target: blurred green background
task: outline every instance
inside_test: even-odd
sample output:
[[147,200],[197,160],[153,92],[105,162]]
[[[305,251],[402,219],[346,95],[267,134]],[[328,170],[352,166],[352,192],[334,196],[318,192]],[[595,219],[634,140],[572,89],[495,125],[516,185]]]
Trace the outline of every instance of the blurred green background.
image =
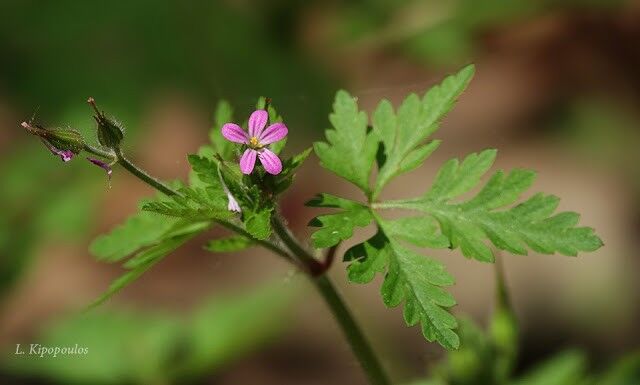
[[[185,156],[206,141],[218,100],[229,99],[239,116],[248,115],[258,95],[270,96],[290,129],[288,153],[301,149],[323,134],[335,90],[346,87],[368,111],[383,97],[397,104],[408,92],[420,92],[470,61],[477,65],[477,76],[436,135],[445,142],[425,167],[391,185],[387,196],[406,196],[423,191],[444,159],[489,147],[499,148],[498,167],[530,167],[540,172],[535,188],[564,197],[560,208],[581,212],[583,224],[595,227],[607,246],[577,259],[555,256],[503,257],[503,263],[521,330],[519,373],[568,348],[578,349],[561,357],[568,366],[595,373],[639,347],[640,283],[637,278],[640,223],[640,2],[616,0],[465,0],[325,1],[277,0],[84,2],[0,0],[0,292],[0,384],[166,384],[183,377],[204,384],[364,384],[364,378],[328,312],[305,285],[289,282],[288,267],[266,252],[253,249],[236,255],[213,255],[200,247],[208,238],[197,239],[170,256],[95,314],[77,315],[119,272],[118,267],[94,262],[86,249],[91,239],[122,221],[151,190],[118,169],[109,189],[102,171],[78,159],[63,165],[18,125],[32,117],[46,125],[75,128],[92,138],[94,129],[86,99],[90,96],[127,126],[127,152],[153,174],[165,179],[184,179],[189,171]],[[375,286],[357,287],[345,284],[344,269],[336,265],[331,273],[397,379],[407,380],[423,377],[443,353],[438,347],[426,344],[417,330],[404,328],[398,312],[384,309]],[[493,305],[493,270],[454,253],[436,252],[458,279],[453,293],[460,302],[455,311],[485,325]],[[309,160],[283,203],[284,212],[300,235],[309,234],[305,225],[314,213],[301,204],[318,191],[357,193]],[[92,355],[50,360],[15,360],[16,343],[89,345]],[[577,384],[570,375],[556,384]],[[245,325],[236,319],[255,319]]]

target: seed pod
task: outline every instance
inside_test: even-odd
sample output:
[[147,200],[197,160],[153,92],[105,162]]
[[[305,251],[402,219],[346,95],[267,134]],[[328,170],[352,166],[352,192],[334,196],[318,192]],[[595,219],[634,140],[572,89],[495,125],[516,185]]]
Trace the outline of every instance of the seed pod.
[[36,125],[33,126],[27,122],[23,122],[21,125],[30,133],[40,138],[47,148],[56,155],[60,156],[63,161],[68,161],[75,155],[81,152],[85,145],[84,139],[80,133],[71,129],[49,129]]
[[97,106],[94,99],[90,97],[87,102],[91,105],[95,112],[94,118],[97,123],[97,135],[99,143],[104,146],[111,149],[115,149],[119,148],[120,144],[124,137],[124,129],[121,124],[112,119],[106,117],[104,113],[98,110]]

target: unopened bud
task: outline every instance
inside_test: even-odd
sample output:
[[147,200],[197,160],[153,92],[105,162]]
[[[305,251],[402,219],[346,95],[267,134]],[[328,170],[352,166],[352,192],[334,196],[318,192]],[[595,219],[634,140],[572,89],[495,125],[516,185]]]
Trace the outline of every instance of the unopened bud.
[[71,160],[73,156],[81,152],[85,145],[85,141],[80,133],[74,130],[68,129],[46,129],[37,125],[33,126],[26,122],[22,122],[21,126],[25,128],[29,133],[39,137],[48,149],[54,154],[60,157],[64,162]]
[[97,134],[99,143],[108,148],[114,149],[119,148],[121,142],[124,137],[124,129],[121,124],[112,119],[105,116],[105,114],[98,109],[94,99],[91,96],[87,101],[95,112],[94,118],[97,123]]

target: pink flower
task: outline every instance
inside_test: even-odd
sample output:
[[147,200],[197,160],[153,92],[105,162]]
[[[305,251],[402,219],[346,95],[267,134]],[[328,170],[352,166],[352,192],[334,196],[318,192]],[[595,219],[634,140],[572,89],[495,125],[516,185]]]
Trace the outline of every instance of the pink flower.
[[228,140],[232,142],[244,144],[248,146],[240,160],[240,168],[243,174],[249,174],[253,171],[257,156],[267,173],[274,175],[279,174],[282,170],[282,165],[281,161],[275,153],[269,150],[266,146],[285,138],[288,132],[287,127],[282,123],[275,123],[265,128],[268,120],[268,113],[264,110],[256,110],[251,114],[248,124],[248,133],[243,130],[239,125],[232,123],[228,123],[224,124],[221,131],[223,136]]

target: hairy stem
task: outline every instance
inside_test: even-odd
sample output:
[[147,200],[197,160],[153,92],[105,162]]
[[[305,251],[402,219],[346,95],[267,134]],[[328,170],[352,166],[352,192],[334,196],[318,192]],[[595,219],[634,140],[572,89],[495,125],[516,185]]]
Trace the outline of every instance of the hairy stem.
[[161,181],[151,176],[145,171],[129,161],[123,154],[121,150],[117,149],[116,152],[117,159],[119,164],[132,174],[151,186],[163,193],[167,195],[179,195],[179,193]]
[[[355,355],[362,366],[370,383],[374,385],[388,385],[392,384],[366,338],[341,297],[327,276],[323,274],[329,266],[316,260],[313,255],[300,245],[287,227],[276,213],[273,220],[274,231],[290,251],[290,253],[279,246],[267,240],[258,240],[254,238],[243,229],[230,222],[218,220],[215,222],[241,235],[248,237],[267,249],[286,259],[298,267],[302,266],[327,304],[342,330]],[[132,163],[118,150],[115,154],[120,164],[128,171],[139,179],[167,195],[179,195],[179,193],[161,181],[151,176],[145,171]],[[336,249],[331,249],[329,258],[332,259]]]
[[333,315],[338,322],[348,342],[366,374],[369,381],[372,385],[390,385],[391,383],[378,358],[343,300],[329,279],[326,275],[321,275],[313,279],[315,286],[329,307]]
[[116,158],[116,153],[110,150],[105,150],[85,143],[83,149],[89,153],[90,153],[97,156],[111,160],[117,159]]
[[[319,275],[313,275],[313,267],[309,267],[311,280],[329,307],[334,317],[339,324],[347,340],[365,372],[370,383],[374,385],[390,385],[391,383],[380,362],[356,321],[353,317],[347,306],[327,276],[323,274]],[[272,222],[276,233],[295,256],[308,266],[318,264],[320,268],[324,270],[325,266],[314,258],[294,237],[288,228],[276,214]]]
[[291,232],[281,219],[279,218],[277,212],[273,217],[272,223],[274,231],[296,258],[305,265],[310,275],[315,276],[320,275],[321,272],[324,272],[324,265],[319,261],[310,253],[306,249],[300,245]]
[[[119,162],[124,168],[139,179],[160,191],[168,196],[179,195],[179,192],[173,189],[161,181],[151,176],[144,170],[128,160],[123,154],[119,149],[115,153]],[[238,234],[246,237],[250,239],[292,263],[299,266],[299,264],[288,252],[277,245],[267,240],[260,240],[253,237],[250,234],[240,227],[230,222],[222,220],[213,220],[218,224]]]

